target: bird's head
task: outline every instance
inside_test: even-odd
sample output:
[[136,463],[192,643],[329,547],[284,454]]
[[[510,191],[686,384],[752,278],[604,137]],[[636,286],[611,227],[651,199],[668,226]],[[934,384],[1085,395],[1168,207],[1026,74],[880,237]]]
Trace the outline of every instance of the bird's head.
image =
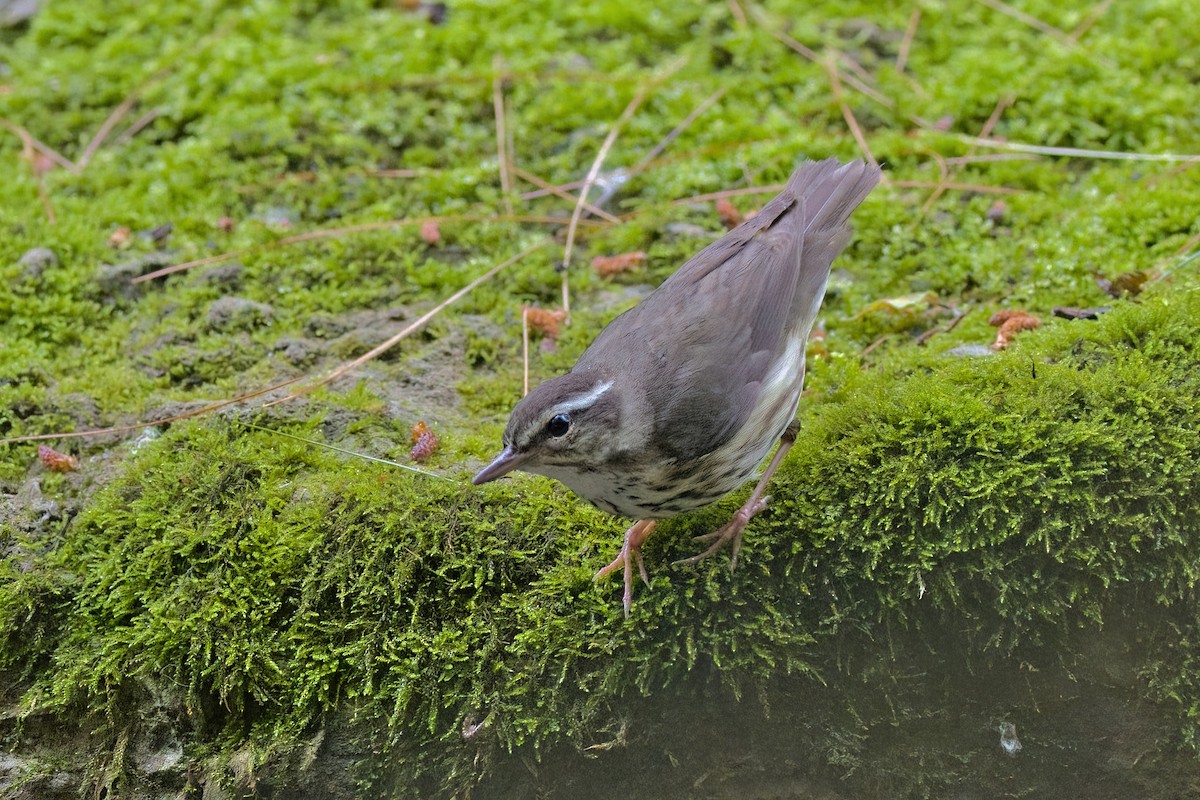
[[512,413],[503,436],[504,449],[492,462],[475,476],[472,482],[477,485],[496,479],[516,469],[537,473],[562,466],[583,470],[602,466],[624,444],[620,426],[622,405],[614,382],[586,372],[573,372],[543,382],[518,403]]

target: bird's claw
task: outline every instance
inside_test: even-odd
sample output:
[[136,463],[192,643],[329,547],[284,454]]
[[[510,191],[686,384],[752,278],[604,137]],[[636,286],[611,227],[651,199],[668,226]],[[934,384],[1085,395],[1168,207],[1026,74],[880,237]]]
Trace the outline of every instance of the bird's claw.
[[623,609],[626,619],[630,615],[632,603],[632,562],[636,560],[639,574],[646,586],[650,585],[648,574],[641,552],[641,546],[652,531],[656,523],[654,520],[639,520],[626,533],[623,546],[612,562],[597,571],[593,580],[600,580],[618,569],[622,569],[624,576]]
[[731,560],[730,567],[731,573],[736,567],[737,559],[742,543],[742,534],[752,518],[766,507],[771,499],[769,495],[748,503],[738,510],[726,525],[715,531],[695,537],[697,541],[707,541],[712,542],[709,547],[697,555],[677,560],[673,564],[694,564],[704,560],[717,552],[727,543],[731,543]]

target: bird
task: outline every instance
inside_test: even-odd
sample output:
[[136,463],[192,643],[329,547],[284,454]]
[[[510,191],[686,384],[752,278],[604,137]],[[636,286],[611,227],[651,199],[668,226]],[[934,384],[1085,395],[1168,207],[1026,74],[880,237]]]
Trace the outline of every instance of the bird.
[[543,381],[514,406],[503,434],[501,452],[471,480],[477,486],[518,470],[554,478],[605,512],[634,520],[615,559],[596,573],[596,580],[623,569],[625,617],[631,613],[634,562],[644,583],[650,585],[641,549],[659,520],[709,505],[748,482],[778,441],[779,446],[750,496],[724,527],[697,538],[709,544],[705,551],[676,563],[696,563],[729,545],[734,569],[746,525],[768,505],[767,484],[797,436],[796,413],[804,381],[806,343],[822,302],[832,262],[852,237],[848,219],[882,177],[879,166],[831,159],[801,163],[782,190],[757,213],[693,256],[651,293],[602,329],[568,373]]

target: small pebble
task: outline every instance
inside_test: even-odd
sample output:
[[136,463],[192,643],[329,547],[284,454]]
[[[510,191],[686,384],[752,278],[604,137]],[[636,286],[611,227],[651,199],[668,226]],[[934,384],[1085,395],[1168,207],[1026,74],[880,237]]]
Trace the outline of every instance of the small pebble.
[[986,214],[986,218],[994,224],[999,225],[1006,219],[1008,212],[1008,205],[1002,200],[996,200],[989,208]]
[[963,344],[950,349],[944,352],[944,354],[952,357],[965,358],[970,358],[992,356],[996,353],[989,347],[984,345],[970,344]]
[[18,261],[19,265],[23,268],[22,277],[33,280],[39,279],[46,269],[56,267],[59,263],[56,254],[48,248],[34,248],[25,252]]
[[1015,757],[1023,748],[1023,747],[1017,735],[1015,724],[1010,722],[1004,722],[999,725],[999,730],[1001,734],[1000,745],[1009,757]]
[[274,315],[274,310],[271,306],[235,296],[226,296],[218,299],[211,304],[206,316],[208,327],[214,330],[226,330],[249,329],[270,324]]

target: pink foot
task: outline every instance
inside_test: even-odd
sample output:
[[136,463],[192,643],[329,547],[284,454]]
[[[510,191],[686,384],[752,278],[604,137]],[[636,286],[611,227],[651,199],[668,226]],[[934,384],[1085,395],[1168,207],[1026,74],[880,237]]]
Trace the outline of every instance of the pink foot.
[[708,548],[695,556],[677,560],[674,564],[695,564],[714,554],[729,542],[731,546],[731,571],[735,570],[744,530],[751,519],[768,505],[770,496],[760,498],[751,497],[734,515],[726,525],[714,532],[696,537],[700,541],[712,542]]
[[598,580],[610,574],[619,568],[623,568],[624,580],[623,609],[625,617],[629,618],[632,602],[632,562],[636,560],[640,576],[645,584],[649,586],[648,574],[641,553],[641,547],[656,525],[657,520],[638,520],[627,530],[623,546],[615,559],[596,573],[593,580]]
[[675,564],[693,564],[705,559],[714,554],[727,543],[732,543],[730,571],[736,568],[737,558],[741,545],[743,531],[753,517],[765,508],[770,500],[770,496],[764,496],[768,483],[794,442],[799,428],[798,423],[793,420],[781,437],[779,446],[748,499],[727,524],[715,532],[697,537],[698,540],[713,542],[706,550],[694,556],[676,561]]

